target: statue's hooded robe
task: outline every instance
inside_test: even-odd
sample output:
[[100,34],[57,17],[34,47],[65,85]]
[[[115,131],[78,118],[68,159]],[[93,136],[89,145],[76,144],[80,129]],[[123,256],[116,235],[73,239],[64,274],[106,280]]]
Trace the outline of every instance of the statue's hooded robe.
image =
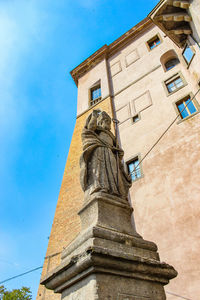
[[[98,126],[95,130],[91,130],[87,128],[87,123],[82,133],[83,151],[80,159],[81,173],[80,179],[82,188],[84,192],[87,191],[90,195],[94,193],[99,191],[104,192],[108,194],[115,195],[127,199],[128,190],[131,185],[131,178],[125,173],[124,168],[119,158],[118,153],[123,150],[116,147],[116,139],[112,132],[103,128]],[[102,139],[102,132],[104,132],[103,137]]]

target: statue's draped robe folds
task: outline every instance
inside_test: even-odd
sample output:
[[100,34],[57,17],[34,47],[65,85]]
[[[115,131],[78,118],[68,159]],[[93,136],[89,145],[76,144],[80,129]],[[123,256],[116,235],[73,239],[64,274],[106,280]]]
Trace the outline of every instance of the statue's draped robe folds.
[[125,173],[124,168],[121,162],[119,157],[119,153],[124,153],[120,148],[116,147],[116,139],[112,132],[108,130],[104,129],[100,126],[96,126],[95,130],[88,129],[86,125],[82,132],[83,152],[80,159],[81,173],[81,184],[83,191],[87,193],[87,196],[99,191],[104,192],[111,195],[115,195],[127,199],[128,190],[131,185],[131,180],[129,176]]

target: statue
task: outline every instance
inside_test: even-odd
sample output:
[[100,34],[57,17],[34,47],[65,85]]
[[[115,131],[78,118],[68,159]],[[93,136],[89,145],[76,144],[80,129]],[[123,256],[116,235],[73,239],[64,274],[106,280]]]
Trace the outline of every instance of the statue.
[[122,160],[124,153],[122,149],[116,144],[116,138],[111,131],[111,117],[104,111],[94,110],[88,117],[84,128],[82,134],[83,152],[80,159],[81,173],[80,179],[82,188],[85,193],[86,198],[98,192],[101,192],[119,197],[123,199],[127,199],[128,191],[131,186],[131,177],[125,172]]

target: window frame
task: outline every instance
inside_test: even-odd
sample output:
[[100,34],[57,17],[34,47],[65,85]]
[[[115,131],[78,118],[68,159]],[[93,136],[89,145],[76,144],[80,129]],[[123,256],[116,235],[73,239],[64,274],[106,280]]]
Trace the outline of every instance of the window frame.
[[[197,100],[195,99],[197,98],[193,98],[194,96],[192,92],[188,93],[184,96],[183,96],[177,100],[173,102],[173,105],[176,112],[179,116],[177,124],[182,123],[182,122],[187,120],[191,118],[200,112],[200,106]],[[184,101],[188,99],[187,98],[194,99],[192,100],[194,107],[195,105],[196,110],[197,111],[184,118],[181,117],[180,112],[178,108],[178,103],[181,103],[179,102]]]
[[139,163],[140,173],[142,175],[134,180],[132,180],[132,184],[133,183],[143,178],[144,176],[142,165],[140,162],[141,162],[141,154],[139,153],[126,160],[125,163],[125,168],[128,174],[130,174],[128,165],[132,162],[136,160],[137,159]]
[[[158,33],[156,34],[151,38],[147,41],[146,40],[146,45],[149,52],[152,51],[160,45],[161,45],[162,41],[163,41],[160,34]],[[149,45],[149,43],[153,42],[154,41],[156,37],[160,40],[160,43],[151,49]]]
[[[187,83],[184,77],[181,72],[177,72],[179,73],[176,73],[172,76],[171,76],[167,79],[162,82],[165,92],[167,96],[167,97],[172,95],[178,91],[183,88],[187,85]],[[169,92],[167,85],[172,82],[176,80],[178,78],[180,77],[183,83],[183,85],[179,87],[175,90],[171,92]]]
[[[187,66],[188,69],[190,65],[196,53],[196,52],[193,46],[189,44],[191,43],[187,42],[186,43],[182,52],[182,56]],[[193,53],[193,55],[189,63],[184,56],[184,53],[187,47],[190,48]]]
[[[89,94],[89,98],[88,96],[89,100],[88,102],[89,107],[91,107],[95,105],[101,101],[102,99],[102,94],[101,92],[101,96],[97,98],[96,97],[93,101],[92,96],[92,91],[93,91],[100,88],[101,91],[101,82],[100,80],[98,81],[90,87],[88,92]],[[95,103],[92,103],[93,102]]]

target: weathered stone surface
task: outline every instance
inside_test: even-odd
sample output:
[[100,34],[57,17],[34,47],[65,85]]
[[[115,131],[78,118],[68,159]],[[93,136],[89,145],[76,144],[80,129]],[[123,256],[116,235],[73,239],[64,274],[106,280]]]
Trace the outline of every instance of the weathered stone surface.
[[133,228],[130,221],[131,216],[133,209],[129,206],[128,202],[118,197],[110,195],[106,195],[105,193],[99,192],[91,196],[89,202],[87,202],[79,212],[81,219],[82,231],[89,227],[97,225],[101,227],[122,232],[129,234],[133,234],[134,232]]
[[[177,274],[173,267],[159,261],[159,256],[157,250],[157,246],[153,243],[142,239],[131,226],[130,217],[132,210],[126,201],[113,196],[107,197],[101,195],[91,198],[83,207],[79,213],[82,223],[82,231],[72,243],[67,248],[63,250],[62,259],[60,266],[48,274],[41,282],[48,288],[53,290],[57,293],[62,293],[62,299],[67,300],[77,299],[81,300],[130,299],[144,300],[142,299],[161,300],[166,299],[163,286],[167,284],[171,278],[175,277]],[[111,216],[113,211],[113,219]]]
[[86,124],[82,132],[83,152],[80,159],[80,164],[81,168],[80,179],[82,188],[85,193],[85,200],[88,201],[91,196],[98,192],[102,192],[105,194],[118,196],[123,199],[127,199],[128,191],[131,186],[131,177],[125,172],[122,160],[124,153],[117,143],[116,138],[111,131],[111,118],[105,111],[93,110],[86,120]]
[[[79,255],[73,257],[69,260],[64,260],[61,265],[46,278],[41,282],[47,286],[45,287],[52,289],[56,292],[62,293],[62,297],[67,300],[72,299],[76,293],[75,291],[77,290],[81,299],[98,299],[103,300],[110,296],[114,300],[121,294],[126,293],[133,296],[148,297],[153,300],[158,300],[165,299],[165,295],[163,285],[167,284],[177,273],[172,267],[155,259],[146,258],[127,253],[119,249],[112,249],[94,246],[93,247],[89,247]],[[92,292],[90,290],[92,285],[93,285]]]

